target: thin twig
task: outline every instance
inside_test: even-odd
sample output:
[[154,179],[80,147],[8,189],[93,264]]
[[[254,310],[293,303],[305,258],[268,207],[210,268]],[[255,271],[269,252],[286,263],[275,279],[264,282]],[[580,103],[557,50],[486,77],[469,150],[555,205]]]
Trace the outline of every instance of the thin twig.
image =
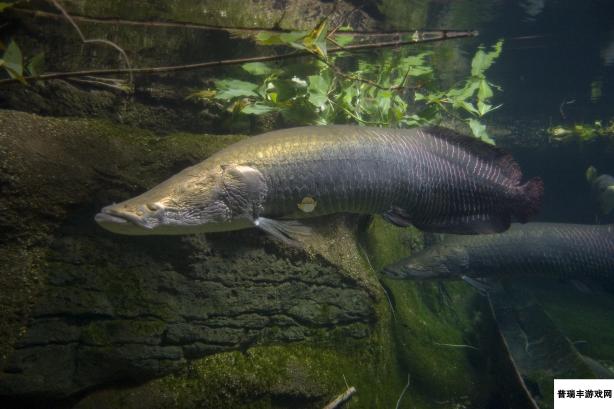
[[401,393],[398,399],[395,409],[399,409],[401,401],[405,393],[409,387],[410,385],[410,374],[408,373],[407,383]]
[[[259,27],[237,27],[221,26],[184,22],[152,21],[131,20],[112,18],[89,17],[72,14],[71,17],[74,21],[79,21],[98,24],[120,25],[150,27],[171,28],[186,28],[199,30],[254,33],[262,32],[279,33],[288,33],[298,30],[278,28],[274,29]],[[348,34],[358,36],[388,36],[414,34],[418,30],[387,31],[343,30],[341,34]],[[62,14],[39,10],[35,10],[20,8],[12,8],[11,11],[31,15],[38,17],[54,19],[59,19],[63,18]],[[351,10],[354,12],[361,7]]]
[[[273,61],[312,55],[311,51],[301,50],[281,54],[213,61],[183,65],[118,69],[97,69],[67,72],[45,74],[38,76],[29,76],[22,78],[27,81],[32,81],[36,80],[41,81],[55,79],[89,76],[94,76],[128,74],[157,74],[171,72],[185,71],[254,62]],[[367,44],[349,45],[342,48],[335,47],[328,49],[328,54],[346,51],[359,51],[364,50],[399,46],[429,42],[443,41],[453,39],[476,36],[475,32],[449,32],[442,29],[440,38],[416,39],[412,39],[404,41],[384,42]],[[0,85],[19,82],[19,80],[11,78],[0,80]]]
[[352,395],[356,393],[356,388],[354,387],[349,387],[346,391],[337,397],[332,401],[326,405],[323,409],[335,409],[340,407],[347,401],[352,397]]
[[86,38],[83,33],[79,27],[73,19],[62,6],[57,0],[47,0],[51,3],[61,12],[64,17],[74,28],[80,37],[83,43],[88,44],[93,44],[97,43],[106,45],[111,47],[115,49],[122,55],[125,60],[126,66],[130,71],[128,71],[129,76],[131,85],[133,82],[133,76],[130,61],[125,51],[119,46],[113,42],[108,40],[102,39],[97,38],[91,39]]
[[82,78],[69,78],[68,80],[90,85],[109,88],[113,90],[128,93],[130,92],[130,87],[124,84],[118,83],[108,82],[90,79]]
[[442,343],[434,342],[435,345],[448,347],[459,348],[465,348],[472,349],[478,351],[480,350],[476,347],[471,345],[463,344],[454,344]]

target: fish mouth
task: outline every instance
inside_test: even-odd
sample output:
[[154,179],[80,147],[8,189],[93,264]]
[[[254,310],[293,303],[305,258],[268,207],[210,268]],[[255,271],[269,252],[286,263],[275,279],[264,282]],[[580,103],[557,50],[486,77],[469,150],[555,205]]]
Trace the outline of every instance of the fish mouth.
[[124,225],[122,226],[131,225],[149,230],[152,228],[147,224],[143,218],[128,212],[120,211],[108,206],[101,209],[101,212],[97,213],[94,220],[103,227],[118,225]]
[[100,212],[101,213],[97,213],[95,217],[95,221],[100,224],[105,223],[109,223],[122,224],[129,223],[127,222],[129,221],[124,218],[119,217],[111,215],[111,214]]

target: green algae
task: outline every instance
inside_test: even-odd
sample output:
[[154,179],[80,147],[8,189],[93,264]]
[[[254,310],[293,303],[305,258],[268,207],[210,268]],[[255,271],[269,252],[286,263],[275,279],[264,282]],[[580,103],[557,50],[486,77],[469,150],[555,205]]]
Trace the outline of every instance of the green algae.
[[[481,323],[481,313],[475,307],[475,291],[463,283],[422,283],[384,278],[380,279],[387,290],[394,313],[394,318],[391,322],[391,331],[395,339],[397,359],[411,377],[413,386],[406,398],[412,408],[432,407],[436,401],[452,403],[460,407],[477,407],[487,399],[489,382],[484,377],[484,368],[478,362],[480,346],[477,338],[472,335]],[[384,266],[407,256],[423,247],[423,233],[414,228],[397,228],[376,216],[368,228],[365,240],[372,264],[378,272]]]

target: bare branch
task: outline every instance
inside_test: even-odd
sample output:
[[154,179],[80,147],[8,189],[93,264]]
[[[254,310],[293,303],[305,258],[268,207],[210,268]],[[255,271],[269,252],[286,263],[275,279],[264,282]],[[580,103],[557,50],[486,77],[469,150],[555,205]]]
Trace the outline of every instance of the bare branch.
[[[118,51],[122,55],[125,60],[127,69],[131,70],[131,65],[128,57],[125,51],[119,46],[113,42],[108,40],[95,38],[96,39],[89,39],[85,37],[83,33],[79,27],[73,19],[61,5],[57,0],[49,0],[62,14],[67,21],[74,27],[81,39],[83,43],[88,44],[92,44],[97,43],[106,45],[112,47]],[[130,83],[133,83],[133,76],[132,71],[129,71]]]
[[[32,81],[37,80],[41,81],[54,79],[69,78],[88,76],[98,76],[128,74],[157,74],[171,72],[186,71],[231,65],[235,65],[252,62],[274,61],[305,56],[314,55],[310,52],[305,50],[299,50],[286,53],[244,58],[213,61],[191,64],[172,66],[117,69],[95,69],[70,72],[52,73],[35,76],[24,77],[23,79],[27,81]],[[382,42],[367,44],[350,45],[343,47],[334,47],[327,50],[329,54],[347,51],[358,51],[390,47],[396,47],[413,44],[442,41],[466,37],[474,37],[477,32],[469,31],[462,32],[454,31],[440,30],[437,36],[426,36],[422,38],[414,38],[402,41]],[[0,80],[0,85],[15,83],[19,81],[13,78]]]
[[395,409],[399,409],[401,401],[405,393],[409,387],[410,385],[410,375],[408,372],[407,383],[401,393],[397,402]]
[[332,401],[326,405],[323,409],[335,409],[340,407],[347,401],[352,397],[352,395],[356,393],[356,388],[354,387],[349,387],[346,391],[337,397]]
[[[131,20],[114,18],[101,18],[81,16],[72,14],[71,16],[72,20],[98,24],[120,25],[150,27],[171,28],[186,28],[200,30],[234,32],[250,34],[257,34],[258,32],[285,33],[291,32],[297,30],[279,28],[274,29],[259,27],[236,27],[209,25],[203,24],[184,22],[152,21]],[[376,31],[354,30],[343,30],[341,33],[350,35],[375,37],[380,36],[398,36],[415,34],[417,30],[408,30],[392,31],[380,30]],[[35,17],[58,19],[64,18],[62,14],[55,13],[39,10],[35,10],[20,8],[11,8],[13,12],[31,15]],[[361,7],[356,7],[343,18],[347,18],[351,13],[357,11]],[[333,31],[337,31],[340,26],[336,26]],[[454,31],[463,32],[462,30],[449,30],[450,32]]]

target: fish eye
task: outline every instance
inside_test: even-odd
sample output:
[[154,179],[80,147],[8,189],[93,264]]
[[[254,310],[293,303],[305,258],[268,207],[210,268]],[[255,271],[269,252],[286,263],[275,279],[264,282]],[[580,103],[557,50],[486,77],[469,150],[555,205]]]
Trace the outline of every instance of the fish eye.
[[159,205],[158,205],[154,203],[147,203],[146,206],[147,209],[151,211],[156,211],[160,208]]

